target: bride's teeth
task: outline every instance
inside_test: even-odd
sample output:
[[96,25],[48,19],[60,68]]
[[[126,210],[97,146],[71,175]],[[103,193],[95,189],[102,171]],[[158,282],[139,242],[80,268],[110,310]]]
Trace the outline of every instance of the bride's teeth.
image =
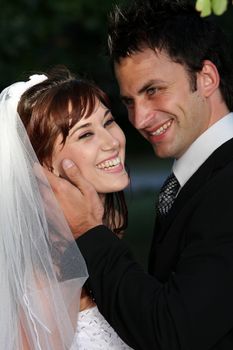
[[97,168],[102,169],[106,169],[104,168],[108,169],[108,168],[116,166],[120,164],[120,158],[118,157],[114,158],[116,159],[108,160],[106,161],[97,165]]

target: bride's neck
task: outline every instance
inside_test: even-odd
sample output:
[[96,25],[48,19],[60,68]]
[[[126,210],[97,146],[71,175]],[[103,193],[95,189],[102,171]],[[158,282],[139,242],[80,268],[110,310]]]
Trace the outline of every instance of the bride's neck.
[[95,306],[96,305],[92,298],[87,294],[89,293],[87,293],[85,288],[83,288],[82,291],[80,301],[80,311],[82,311],[86,309],[88,309]]
[[99,192],[99,196],[101,201],[103,205],[105,204],[106,194],[100,193]]

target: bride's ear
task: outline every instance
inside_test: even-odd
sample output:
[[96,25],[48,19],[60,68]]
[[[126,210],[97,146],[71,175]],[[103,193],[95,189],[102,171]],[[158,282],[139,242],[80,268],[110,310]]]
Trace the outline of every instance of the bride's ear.
[[56,176],[60,176],[60,174],[58,170],[59,169],[57,169],[54,167],[52,167],[52,173],[56,175]]
[[60,174],[57,168],[54,164],[48,165],[45,161],[44,163],[43,161],[42,166],[51,172],[55,175],[59,177],[60,175]]

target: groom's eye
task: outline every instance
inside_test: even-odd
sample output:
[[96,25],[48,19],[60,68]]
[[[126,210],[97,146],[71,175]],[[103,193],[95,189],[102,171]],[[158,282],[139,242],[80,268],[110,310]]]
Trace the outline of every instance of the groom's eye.
[[122,100],[123,104],[127,107],[131,107],[132,106],[134,101],[132,100],[134,99],[128,98],[122,98]]
[[153,87],[151,87],[146,90],[147,95],[151,95],[150,96],[156,93],[158,89],[159,88]]

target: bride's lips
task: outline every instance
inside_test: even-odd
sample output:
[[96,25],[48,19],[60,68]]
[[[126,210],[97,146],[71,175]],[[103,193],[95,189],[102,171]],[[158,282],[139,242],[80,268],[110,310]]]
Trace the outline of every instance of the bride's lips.
[[115,156],[110,158],[109,158],[101,162],[96,165],[97,169],[106,171],[107,172],[118,172],[123,170],[123,166],[121,162],[121,160],[119,156]]

